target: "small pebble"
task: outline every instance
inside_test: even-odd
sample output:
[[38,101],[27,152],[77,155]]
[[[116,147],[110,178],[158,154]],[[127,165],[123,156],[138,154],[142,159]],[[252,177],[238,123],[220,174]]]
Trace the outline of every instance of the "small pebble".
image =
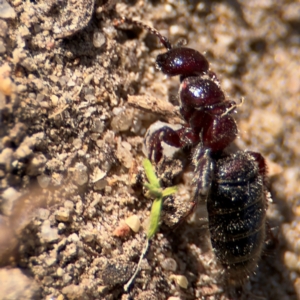
[[26,135],[27,127],[24,123],[19,122],[17,123],[16,123],[14,127],[10,130],[9,135],[10,139],[16,144],[19,145],[23,139]]
[[74,202],[70,200],[66,200],[64,203],[64,207],[67,209],[69,209],[69,211],[73,211],[74,209]]
[[0,18],[6,19],[10,18],[14,19],[16,16],[16,14],[14,10],[8,3],[6,0],[0,0]]
[[51,177],[50,177],[46,175],[42,174],[43,175],[37,176],[38,185],[39,184],[41,188],[47,188],[49,185],[51,181]]
[[33,152],[28,146],[28,145],[21,144],[14,153],[14,155],[15,159],[20,160],[21,160],[30,156]]
[[57,227],[59,232],[60,233],[61,233],[66,229],[66,225],[65,224],[61,222],[62,223],[59,223]]
[[45,220],[42,225],[41,228],[41,238],[47,243],[51,243],[55,242],[59,239],[58,232],[56,228],[51,228],[50,222],[49,220]]
[[133,215],[129,217],[125,220],[125,222],[131,229],[132,230],[136,233],[139,231],[141,224],[139,217],[135,215]]
[[69,209],[63,208],[65,207],[60,207],[59,210],[56,211],[55,217],[57,221],[64,222],[68,222],[70,219],[70,213]]
[[295,22],[299,21],[300,11],[300,3],[297,1],[292,1],[290,4],[286,3],[283,10],[282,11],[282,16],[281,16],[285,22]]
[[21,85],[17,85],[16,89],[18,93],[22,93],[26,91],[27,91],[27,86],[25,85],[19,84]]
[[68,245],[67,244],[65,252],[67,257],[70,258],[68,257],[73,257],[77,255],[78,250],[76,245],[77,244],[73,243]]
[[76,209],[75,207],[76,214],[81,215],[83,211],[83,205],[82,201],[78,201],[77,203],[76,201]]
[[70,87],[74,87],[76,84],[77,83],[73,80],[71,79],[67,82],[67,86]]
[[69,241],[67,242],[71,242],[76,243],[80,241],[79,236],[75,233],[74,233],[70,235],[67,240]]
[[58,269],[57,267],[56,274],[58,277],[62,277],[64,274],[64,270],[63,269],[59,267]]
[[105,123],[102,121],[98,119],[97,118],[94,122],[92,129],[92,131],[98,133],[102,133],[104,131],[105,127]]
[[86,95],[85,95],[84,99],[89,102],[91,103],[95,102],[97,98],[93,95],[92,94],[88,94]]
[[[4,110],[6,106],[6,99],[4,94],[2,93],[1,88],[0,86],[0,111]],[[3,145],[5,144],[4,142]]]
[[20,269],[14,268],[2,268],[0,271],[0,283],[1,281],[0,290],[0,299],[22,299],[26,300],[33,299],[41,299],[40,287],[32,277],[26,276],[24,272]]
[[120,238],[128,236],[130,233],[130,227],[126,224],[127,223],[121,222],[119,226],[113,231],[112,235],[118,237],[122,237]]
[[104,179],[102,180],[97,181],[94,185],[94,189],[99,191],[100,190],[106,189],[104,188],[107,186],[108,182],[106,179]]
[[106,285],[111,285],[109,286],[115,285],[122,284],[128,281],[132,274],[136,265],[135,263],[131,262],[124,261],[120,259],[110,259],[112,260],[108,260],[106,264],[102,267],[103,269],[98,274],[101,278],[105,286]]
[[[83,297],[85,293],[85,290],[83,286],[79,285],[72,284],[67,286],[63,288],[62,288],[61,292],[67,297],[67,299],[73,300],[78,299],[82,299],[86,297]],[[65,274],[64,277],[65,280],[65,276],[68,274]],[[70,281],[69,279],[68,281]]]
[[124,166],[128,169],[131,167],[133,159],[133,157],[130,150],[128,149],[127,144],[126,142],[121,142],[119,141],[117,146],[116,155],[117,157]]
[[129,130],[132,125],[134,113],[134,110],[132,109],[125,109],[127,110],[122,110],[120,113],[113,117],[111,123],[111,127],[114,132],[121,132]]
[[107,36],[112,39],[114,39],[115,38],[117,34],[116,32],[116,28],[114,26],[110,25],[107,25],[103,27],[103,30],[106,35]]
[[56,264],[57,260],[56,258],[52,257],[51,257],[47,259],[46,258],[45,262],[48,268],[49,267],[50,267]]
[[6,148],[1,152],[0,157],[0,167],[3,166],[5,167],[6,172],[9,172],[11,169],[11,165],[13,157],[13,150],[10,148]]
[[300,278],[299,277],[295,280],[294,285],[294,287],[297,295],[299,300],[300,298]]
[[49,218],[50,212],[48,209],[40,208],[37,211],[37,217],[41,220],[47,220]]
[[[71,282],[72,278],[69,274],[64,274],[62,278],[64,284],[69,284],[67,283]],[[63,295],[64,294],[64,290],[62,290]],[[75,299],[77,299],[76,297]]]
[[26,26],[22,25],[19,27],[19,31],[20,35],[24,38],[26,38],[30,37],[31,34],[29,30]]
[[34,154],[33,158],[30,161],[27,168],[27,174],[30,176],[36,176],[42,173],[44,167],[47,161],[46,157],[41,153],[37,153],[39,154]]
[[82,163],[76,163],[74,170],[74,178],[75,182],[79,185],[83,185],[87,183],[88,182],[88,178],[87,167]]
[[297,255],[292,252],[288,251],[287,250],[284,254],[284,261],[286,266],[291,270],[297,271],[298,266],[298,262],[299,260]]
[[108,289],[108,287],[106,286],[99,286],[98,285],[97,290],[100,294],[102,293],[106,293]]
[[101,168],[96,167],[94,170],[93,174],[93,178],[92,182],[95,183],[104,178],[104,177],[108,174],[100,169]]
[[106,40],[106,39],[103,33],[98,31],[95,31],[93,35],[93,43],[94,47],[99,48],[103,46],[105,44]]
[[81,238],[87,243],[89,243],[93,241],[95,236],[94,233],[88,230],[82,230],[80,233]]
[[2,20],[0,20],[0,37],[6,37],[8,29],[8,26],[6,21]]
[[167,258],[165,259],[161,262],[161,264],[162,268],[169,271],[175,272],[177,268],[177,262],[172,258]]
[[4,54],[6,51],[6,44],[2,41],[4,40],[0,39],[0,54]]
[[95,74],[91,74],[87,75],[84,79],[84,83],[85,85],[89,85],[91,81],[92,79],[93,81],[94,75]]
[[180,287],[184,289],[187,289],[188,285],[188,281],[186,277],[182,275],[172,275],[171,274],[170,279],[175,281],[176,284]]
[[20,198],[22,194],[18,192],[18,191],[11,187],[10,187],[5,190],[4,190],[2,194],[2,198],[1,209],[3,214],[7,216],[10,216],[11,214],[16,201]]
[[55,95],[51,95],[50,98],[51,101],[53,106],[56,107],[58,104],[59,98]]
[[73,145],[77,150],[80,149],[81,149],[82,145],[82,141],[79,137],[78,139],[74,139],[73,141]]

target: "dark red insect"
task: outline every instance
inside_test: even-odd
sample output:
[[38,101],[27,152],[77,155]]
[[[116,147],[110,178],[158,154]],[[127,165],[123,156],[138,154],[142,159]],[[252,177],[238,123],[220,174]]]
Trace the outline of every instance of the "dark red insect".
[[186,124],[177,129],[167,124],[151,127],[146,137],[146,143],[149,159],[156,163],[160,162],[164,156],[163,145],[167,144],[176,148],[190,151],[194,168],[194,184],[196,188],[194,199],[196,203],[203,201],[207,202],[208,222],[213,249],[217,258],[226,269],[226,278],[229,283],[237,286],[244,282],[254,270],[261,255],[265,239],[267,199],[268,192],[266,186],[266,166],[264,158],[258,153],[246,151],[238,151],[230,154],[226,149],[237,137],[238,132],[236,123],[232,115],[237,105],[234,101],[227,100],[214,73],[210,71],[208,62],[204,56],[196,50],[180,46],[173,48],[167,38],[163,36],[156,30],[136,21],[124,19],[124,22],[133,24],[146,29],[158,37],[168,51],[157,56],[156,63],[158,69],[168,76],[180,76],[180,86],[179,90],[180,112]]

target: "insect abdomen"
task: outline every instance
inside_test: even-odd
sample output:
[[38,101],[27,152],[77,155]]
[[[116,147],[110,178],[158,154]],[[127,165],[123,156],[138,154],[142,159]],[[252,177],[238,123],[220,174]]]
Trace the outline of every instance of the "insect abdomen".
[[211,235],[211,241],[216,256],[221,263],[226,269],[226,276],[231,284],[239,284],[244,281],[255,268],[258,260],[261,254],[265,238],[265,228],[266,202],[264,187],[264,174],[261,174],[258,163],[255,157],[250,153],[240,151],[235,154],[217,160],[214,172],[215,176],[213,180],[210,195],[207,202],[207,206],[209,218],[209,227]]

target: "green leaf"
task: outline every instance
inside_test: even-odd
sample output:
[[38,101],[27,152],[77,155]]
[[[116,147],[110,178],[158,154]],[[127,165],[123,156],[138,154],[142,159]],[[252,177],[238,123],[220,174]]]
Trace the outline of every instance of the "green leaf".
[[154,236],[158,229],[159,225],[160,218],[162,206],[163,198],[161,197],[159,198],[154,200],[154,201],[152,205],[150,217],[149,228],[147,234],[147,236],[149,240]]
[[153,197],[156,198],[153,203],[151,209],[149,225],[147,236],[149,240],[154,236],[157,231],[159,227],[161,212],[162,208],[163,198],[173,194],[177,191],[177,187],[169,187],[163,190],[160,185],[160,182],[155,173],[154,168],[151,163],[148,159],[144,159],[143,164],[147,178],[149,182],[143,185],[148,189],[148,193]]
[[151,163],[149,159],[144,159],[143,161],[143,165],[147,178],[149,182],[153,187],[160,188],[160,184],[159,180],[156,175],[155,172],[154,168]]
[[162,196],[163,198],[171,195],[177,192],[178,188],[177,190],[177,186],[171,186],[173,187],[169,187],[163,190],[162,192]]

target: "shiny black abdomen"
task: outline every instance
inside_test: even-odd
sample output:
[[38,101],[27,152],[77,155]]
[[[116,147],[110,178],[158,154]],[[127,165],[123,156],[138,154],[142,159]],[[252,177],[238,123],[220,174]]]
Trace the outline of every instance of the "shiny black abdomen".
[[260,257],[265,238],[266,196],[264,182],[264,175],[260,173],[259,165],[252,153],[239,151],[237,153],[216,160],[214,168],[214,176],[209,197],[207,201],[207,206],[209,218],[209,227],[211,235],[211,241],[215,254],[218,259],[227,270],[227,277],[233,284],[245,279],[255,268],[258,260]]

